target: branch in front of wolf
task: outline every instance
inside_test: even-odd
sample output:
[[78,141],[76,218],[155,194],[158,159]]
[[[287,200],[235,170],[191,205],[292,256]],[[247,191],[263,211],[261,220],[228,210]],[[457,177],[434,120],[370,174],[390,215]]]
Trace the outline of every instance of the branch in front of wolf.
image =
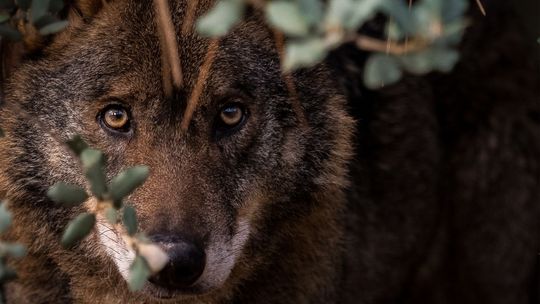
[[[367,87],[376,88],[397,82],[405,72],[415,74],[426,74],[434,71],[447,72],[453,68],[459,57],[456,47],[459,42],[467,24],[465,16],[469,0],[444,1],[440,0],[418,0],[412,6],[408,0],[295,0],[291,1],[281,0],[219,0],[215,6],[197,22],[197,30],[204,36],[218,37],[225,35],[242,20],[247,6],[251,5],[263,11],[267,22],[274,29],[283,32],[287,38],[287,45],[282,67],[285,72],[313,66],[323,61],[330,52],[344,44],[353,43],[359,48],[372,54],[366,64],[364,78]],[[379,13],[387,17],[388,21],[385,35],[381,37],[371,37],[359,34],[359,30]]]
[[130,268],[130,276],[128,282],[130,290],[136,291],[142,288],[148,277],[160,271],[168,261],[168,257],[161,248],[151,242],[143,233],[138,231],[137,215],[133,207],[123,203],[124,199],[144,183],[150,173],[147,166],[138,166],[129,168],[117,175],[107,184],[105,171],[106,161],[104,154],[100,151],[88,147],[79,135],[66,142],[70,148],[80,160],[87,180],[90,186],[91,195],[78,186],[62,183],[58,183],[51,187],[47,194],[53,201],[71,207],[87,203],[90,211],[79,215],[69,223],[63,235],[61,242],[65,248],[70,248],[87,237],[94,228],[98,219],[101,218],[114,228],[121,236],[127,246],[135,252],[135,258]]
[[0,0],[0,36],[4,37],[10,40],[14,41],[35,39],[36,37],[50,35],[61,31],[67,26],[68,21],[60,19],[58,16],[65,6],[64,0]]

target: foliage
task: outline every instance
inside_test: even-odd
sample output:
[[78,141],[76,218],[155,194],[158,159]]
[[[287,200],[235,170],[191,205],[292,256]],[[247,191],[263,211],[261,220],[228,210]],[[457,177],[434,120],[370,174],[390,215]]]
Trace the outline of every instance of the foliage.
[[[396,0],[274,0],[254,4],[258,9],[263,10],[268,24],[273,28],[284,33],[288,38],[283,66],[284,71],[290,71],[300,68],[310,67],[322,61],[329,52],[346,43],[355,43],[359,48],[376,53],[368,60],[365,72],[365,84],[372,89],[398,81],[403,73],[424,74],[434,71],[446,72],[452,69],[459,57],[455,48],[460,39],[466,25],[464,15],[468,5],[468,0],[422,0],[408,8],[406,1]],[[229,0],[220,0],[209,12],[198,21],[197,28],[201,35],[214,37],[223,36],[232,30],[234,26],[240,22],[246,7],[253,1]],[[383,40],[359,34],[359,28],[378,14],[383,14],[388,18],[387,31]]]
[[72,207],[86,203],[91,211],[80,214],[69,223],[63,235],[61,243],[66,248],[72,247],[89,235],[94,228],[98,218],[103,218],[120,232],[125,243],[135,252],[136,256],[130,268],[131,272],[128,283],[131,290],[139,290],[151,274],[156,273],[164,267],[168,260],[166,254],[157,246],[152,244],[142,232],[138,232],[137,216],[134,208],[124,204],[123,200],[143,184],[150,172],[146,166],[130,167],[113,178],[111,182],[107,184],[105,171],[106,159],[102,152],[88,147],[81,137],[76,136],[67,143],[73,152],[79,157],[86,177],[90,185],[91,195],[78,186],[61,183],[56,184],[50,188],[47,194],[53,201]]

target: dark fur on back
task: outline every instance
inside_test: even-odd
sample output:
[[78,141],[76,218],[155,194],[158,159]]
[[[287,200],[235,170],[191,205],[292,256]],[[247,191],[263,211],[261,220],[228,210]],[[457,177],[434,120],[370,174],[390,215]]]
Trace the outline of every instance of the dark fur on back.
[[[540,93],[538,63],[532,55],[533,45],[526,44],[511,5],[484,0],[489,15],[483,19],[472,9],[473,23],[462,46],[462,61],[450,75],[407,76],[402,82],[375,92],[363,88],[361,74],[366,54],[346,46],[334,53],[326,64],[294,74],[308,124],[307,129],[299,124],[279,68],[279,61],[271,33],[260,25],[260,16],[254,15],[222,41],[213,71],[187,135],[180,133],[179,124],[209,42],[193,35],[178,38],[187,88],[167,99],[162,93],[160,51],[150,1],[117,0],[103,8],[95,1],[80,1],[80,16],[72,16],[72,26],[45,48],[31,54],[9,78],[0,121],[8,136],[0,141],[0,190],[6,194],[17,221],[10,237],[29,245],[29,256],[16,264],[21,278],[6,287],[9,303],[160,303],[146,293],[131,294],[98,232],[73,251],[62,250],[57,242],[67,221],[88,206],[67,210],[46,199],[46,188],[58,181],[85,184],[75,159],[56,143],[47,130],[65,139],[77,133],[108,155],[110,177],[129,165],[148,164],[153,172],[145,186],[130,198],[140,217],[142,227],[148,234],[173,233],[197,239],[221,255],[213,274],[215,286],[207,293],[163,302],[194,303],[537,303],[539,290],[540,212]],[[236,98],[250,106],[249,123],[235,135],[219,139],[212,131],[215,112],[229,98]],[[136,133],[128,137],[110,136],[95,122],[98,111],[110,101],[128,103],[134,117]],[[172,1],[175,25],[180,29],[186,1]],[[15,101],[41,125],[18,114]],[[232,256],[236,257],[229,274],[223,265]],[[356,120],[356,141],[352,136],[354,129],[353,116]],[[202,12],[211,2],[203,1]]]

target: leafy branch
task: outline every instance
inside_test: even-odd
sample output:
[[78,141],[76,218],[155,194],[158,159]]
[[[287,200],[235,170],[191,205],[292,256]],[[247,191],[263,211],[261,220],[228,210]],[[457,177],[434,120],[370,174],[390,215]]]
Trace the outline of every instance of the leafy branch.
[[144,183],[149,174],[149,169],[145,166],[131,167],[120,173],[107,184],[105,171],[106,159],[102,152],[88,147],[81,137],[77,136],[66,143],[79,158],[86,177],[90,185],[91,195],[78,186],[62,183],[58,183],[51,187],[47,194],[51,200],[69,207],[80,205],[86,202],[88,207],[91,211],[80,214],[69,223],[63,235],[61,243],[66,248],[70,248],[88,236],[95,227],[97,218],[101,216],[120,233],[123,240],[129,248],[135,252],[135,259],[130,268],[130,276],[128,283],[131,290],[140,290],[149,276],[160,271],[168,261],[168,257],[158,246],[151,243],[144,233],[138,231],[138,225],[135,209],[131,206],[124,204],[123,200]]

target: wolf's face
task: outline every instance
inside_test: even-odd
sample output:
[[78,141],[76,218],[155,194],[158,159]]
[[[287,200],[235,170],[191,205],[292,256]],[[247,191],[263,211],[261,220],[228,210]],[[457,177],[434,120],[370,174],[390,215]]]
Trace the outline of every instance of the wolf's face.
[[[148,284],[145,291],[161,297],[207,293],[249,277],[285,241],[293,242],[295,236],[284,234],[284,227],[307,215],[317,207],[316,195],[344,186],[345,163],[348,158],[351,121],[344,110],[344,102],[329,74],[321,67],[295,74],[295,82],[308,125],[301,124],[291,104],[291,97],[281,74],[279,60],[272,34],[254,17],[236,28],[233,34],[220,40],[220,46],[196,110],[186,132],[180,127],[188,99],[199,74],[209,43],[195,34],[177,35],[186,89],[176,91],[170,99],[163,94],[160,48],[151,1],[125,1],[108,3],[94,18],[74,21],[68,30],[54,38],[52,43],[18,70],[8,85],[2,121],[8,135],[3,144],[12,166],[1,168],[6,171],[2,187],[15,197],[22,191],[25,203],[49,218],[45,226],[56,238],[65,224],[78,210],[70,210],[68,215],[45,198],[46,189],[57,181],[85,184],[75,159],[45,129],[49,129],[64,140],[78,133],[92,146],[106,152],[109,178],[127,167],[144,164],[151,168],[150,179],[127,201],[137,209],[141,230],[166,250],[171,259],[170,264]],[[112,226],[100,218],[97,232],[81,246],[87,255],[104,256],[113,261],[119,273],[126,278],[133,256]],[[181,28],[185,10],[185,1],[175,1],[171,3],[176,28]],[[20,103],[25,111],[40,122],[39,126],[18,114],[9,103]],[[201,3],[199,15],[210,6]]]

